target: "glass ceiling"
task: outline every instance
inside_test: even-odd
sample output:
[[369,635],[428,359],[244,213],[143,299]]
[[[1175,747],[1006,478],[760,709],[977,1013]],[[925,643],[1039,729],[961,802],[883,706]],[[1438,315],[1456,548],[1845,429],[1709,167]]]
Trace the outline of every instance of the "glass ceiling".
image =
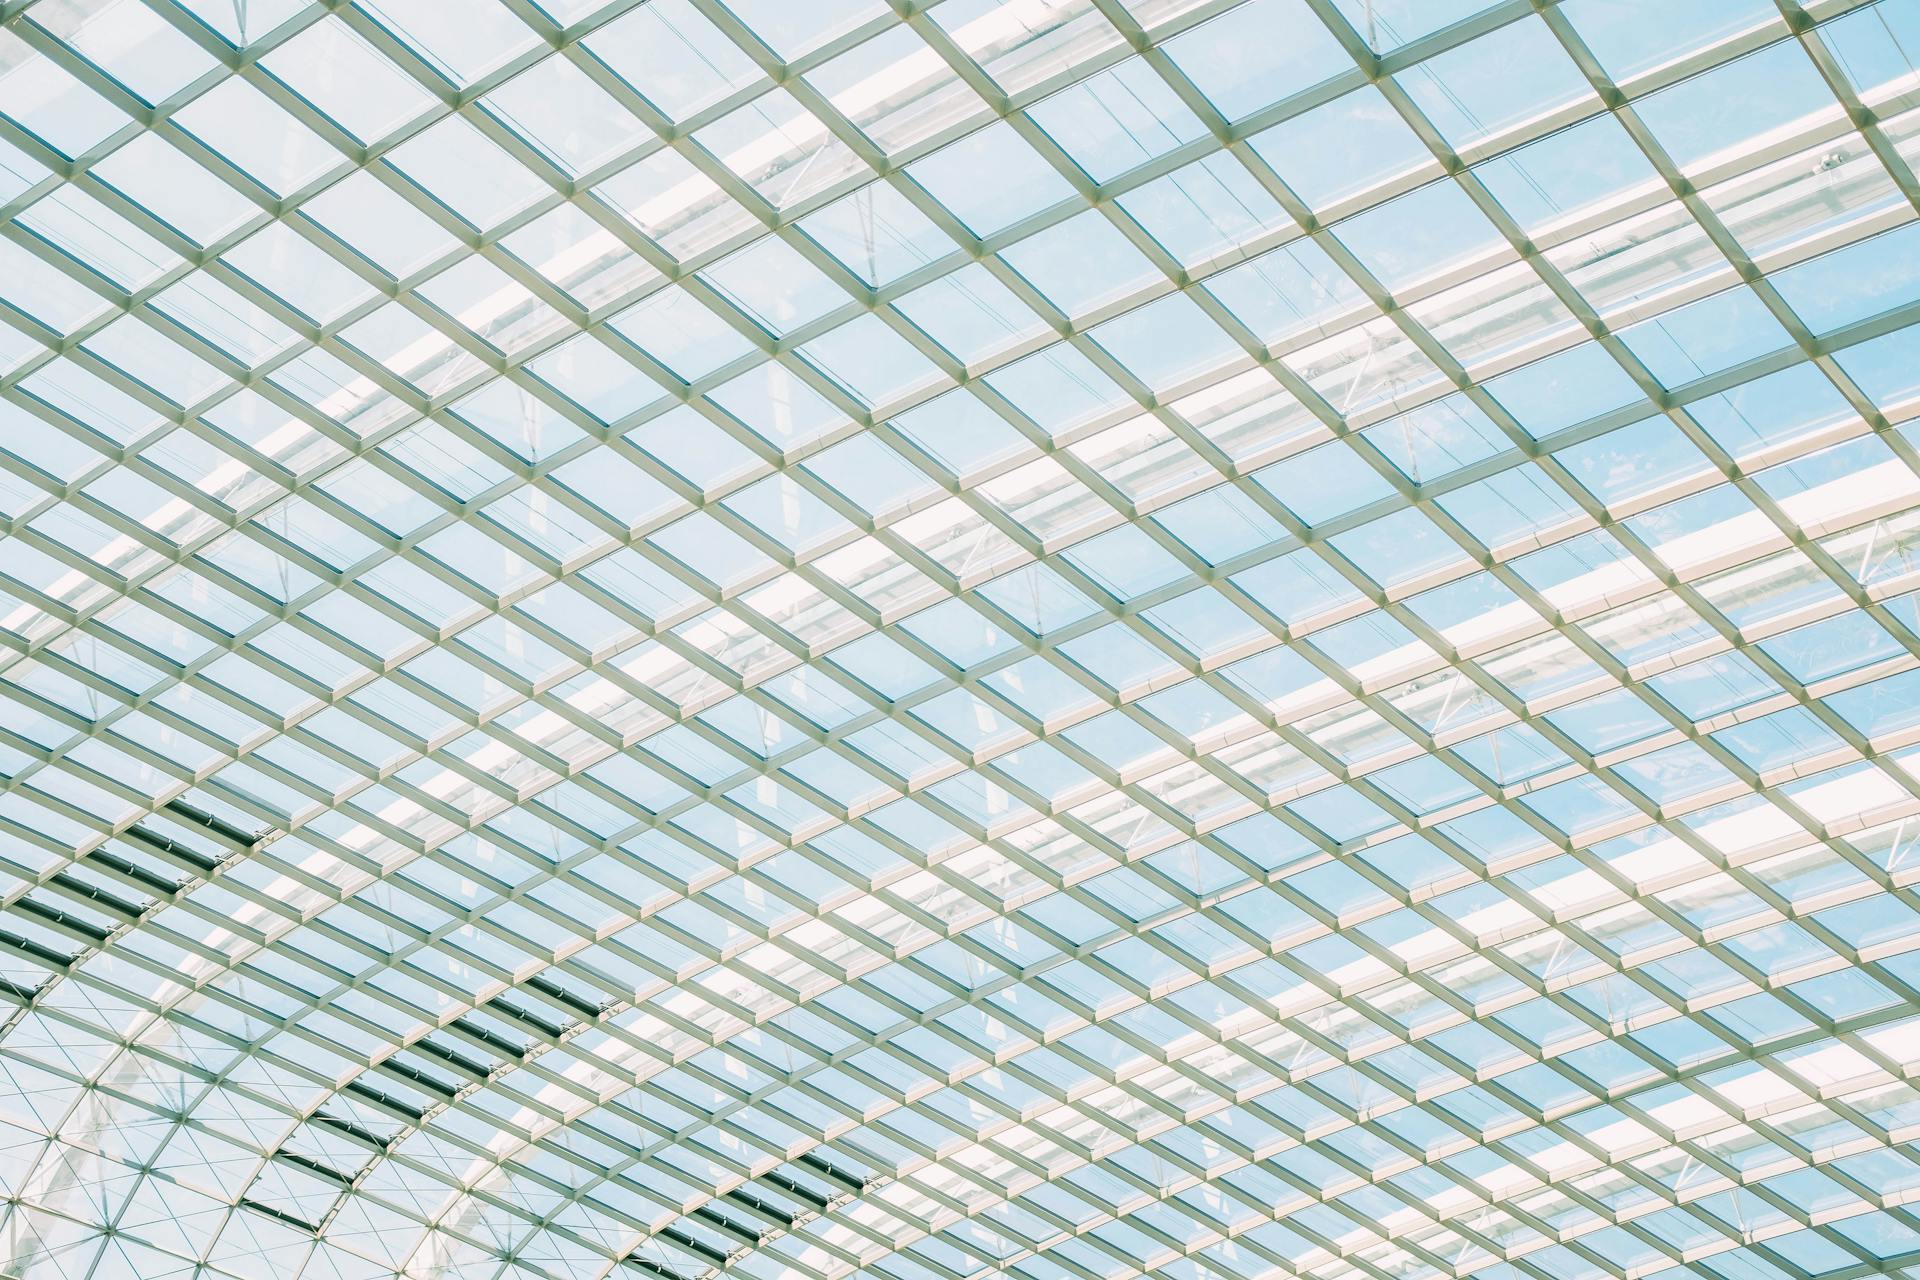
[[1919,0],[0,0],[0,1274],[40,1278],[1135,1280],[1920,1277],[1920,73]]

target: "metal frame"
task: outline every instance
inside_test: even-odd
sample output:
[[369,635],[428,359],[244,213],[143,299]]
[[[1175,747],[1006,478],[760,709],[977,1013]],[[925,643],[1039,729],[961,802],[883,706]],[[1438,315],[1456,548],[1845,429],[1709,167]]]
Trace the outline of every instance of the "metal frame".
[[[1778,272],[1915,221],[1920,75],[1862,96],[1827,33],[1884,14],[1852,0],[1795,6],[1617,82],[1588,45],[1583,6],[1502,0],[1408,43],[1335,0],[1263,7],[1326,30],[1346,57],[1310,87],[1231,120],[1204,91],[1207,24],[1262,12],[1230,1],[1163,3],[872,4],[791,61],[767,7],[611,0],[565,25],[525,0],[497,0],[528,35],[477,81],[456,83],[376,6],[314,0],[236,44],[219,5],[123,0],[95,22],[160,18],[208,67],[150,104],[63,37],[69,5],[0,5],[18,59],[43,59],[128,120],[71,158],[0,110],[0,139],[48,172],[0,205],[0,236],[99,301],[67,328],[0,284],[0,316],[27,350],[0,374],[0,801],[7,1274],[794,1277],[1437,1276],[1889,1274],[1920,1261],[1900,1160],[1914,1133],[1915,1013],[1906,822],[1920,811],[1904,677],[1920,667],[1910,562],[1920,479],[1862,472],[1810,521],[1769,483],[1869,439],[1910,473],[1920,457],[1846,364],[1920,316],[1920,299],[1816,332],[1773,283]],[[1804,55],[1835,107],[1683,170],[1641,108],[1659,93],[1766,50]],[[1358,91],[1377,92],[1429,160],[1324,208],[1303,199],[1254,143],[1265,131]],[[1407,85],[1522,28],[1550,35],[1585,90],[1458,150]],[[1532,143],[1607,117],[1658,177],[1535,240],[1482,176]],[[823,67],[904,30],[972,108],[888,152],[815,85]],[[1190,113],[1193,135],[1098,183],[1041,120],[1116,68],[1147,75]],[[598,36],[649,13],[705,23],[758,73],[680,120],[595,54]],[[1072,193],[982,237],[932,195],[914,163],[1001,121]],[[487,97],[550,59],[566,63],[636,119],[633,145],[577,174]],[[1729,288],[1756,299],[1790,342],[1669,387],[1618,332]],[[351,33],[413,85],[421,108],[381,138],[361,139],[282,80],[315,25]],[[1342,238],[1365,215],[1431,189],[1461,193],[1492,231],[1472,256],[1395,291]],[[236,79],[332,149],[325,171],[281,193],[177,118]],[[407,174],[407,145],[457,116],[526,176],[533,198],[481,229]],[[253,211],[203,245],[98,170],[144,134],[232,190]],[[873,185],[906,202],[949,246],[884,282],[833,256],[808,219]],[[1325,255],[1352,297],[1271,343],[1210,284],[1293,247]],[[1506,406],[1500,375],[1579,348],[1602,352],[1639,398],[1536,436]],[[1154,236],[1143,192],[1227,163],[1272,205],[1191,262]],[[1850,415],[1735,454],[1697,408],[1786,370],[1815,370]],[[785,157],[797,187],[829,148],[852,173],[777,203],[704,141],[781,93],[821,130]],[[395,278],[304,210],[362,175],[437,227],[442,246]],[[1038,319],[979,360],[948,351],[899,304],[977,265]],[[1566,459],[1649,415],[1667,421],[1707,465],[1609,505]],[[1220,330],[1226,353],[1159,383],[1102,344],[1102,325],[1178,295]],[[1076,217],[1097,218],[1151,269],[1085,309],[1048,295],[1030,254]],[[622,214],[599,188],[669,153],[700,181],[722,236],[691,248]],[[690,381],[618,327],[634,305],[672,290],[742,339],[745,353]],[[776,334],[714,272],[734,254],[776,246],[839,290],[826,313]],[[507,242],[563,205],[586,217],[623,289],[585,304]],[[228,255],[274,227],[352,276],[357,300],[319,319]],[[1489,424],[1488,452],[1436,478],[1403,471],[1376,434],[1443,400]],[[1740,184],[1820,149],[1893,197],[1857,212],[1818,169],[1761,191],[1762,212],[1810,231],[1755,257],[1738,236]],[[132,289],[57,241],[61,200],[85,196],[166,254]],[[1323,445],[1360,464],[1378,495],[1326,520],[1295,512],[1261,473]],[[1638,290],[1607,305],[1585,248],[1659,210],[1718,257],[1690,277],[1659,246],[1619,268]],[[549,360],[580,335],[650,388],[646,404],[609,420],[569,398]],[[829,425],[788,445],[725,406],[737,381],[769,368],[824,406]],[[915,432],[914,409],[957,396],[1021,443],[958,472]],[[1071,356],[1115,389],[1065,428],[1020,407],[1012,371]],[[876,319],[924,368],[871,403],[820,351]],[[179,288],[218,284],[286,334],[256,361],[195,330]],[[1803,681],[1768,642],[1849,615],[1891,647]],[[1696,718],[1656,678],[1733,654],[1771,688]],[[471,262],[493,267],[532,334],[471,329],[437,296]],[[549,453],[490,434],[464,402],[498,381],[573,438]],[[1155,514],[1230,493],[1253,534],[1214,560]],[[1468,527],[1488,484],[1528,485],[1562,514],[1489,545]],[[325,459],[296,470],[218,425],[246,390]],[[1365,535],[1416,515],[1446,554],[1387,582],[1363,568]],[[116,324],[157,360],[204,361],[216,384],[184,405],[111,359]],[[78,370],[152,415],[119,441],[52,403]],[[1599,537],[1625,568],[1579,593],[1540,586],[1537,553]],[[1709,553],[1682,561],[1655,518],[1702,494],[1753,513],[1708,525]],[[1000,19],[1058,64],[1004,88],[977,38]],[[1789,714],[1830,736],[1756,764],[1729,731]],[[1141,590],[1113,580],[1093,540],[1126,529],[1169,567]],[[1618,693],[1649,727],[1595,747],[1560,713]],[[357,419],[302,400],[293,377],[316,352],[338,363]],[[411,371],[363,349],[380,315],[406,317],[431,349]],[[1470,586],[1510,602],[1496,627],[1439,624],[1438,592]],[[588,494],[616,459],[660,496],[613,510]],[[185,440],[249,473],[246,487],[193,483]],[[1230,391],[1272,415],[1242,441],[1207,406]],[[1270,587],[1280,567],[1305,568],[1326,602],[1306,610]],[[1551,819],[1580,787],[1612,808],[1567,830]],[[1277,654],[1314,682],[1290,698],[1260,683]],[[1523,745],[1548,763],[1508,777],[1483,764]],[[1859,691],[1892,701],[1894,728],[1858,723]],[[454,566],[475,544],[502,556],[491,582]],[[428,359],[456,361],[453,385],[412,380]],[[774,485],[788,523],[756,523]],[[112,495],[159,495],[147,519]]]

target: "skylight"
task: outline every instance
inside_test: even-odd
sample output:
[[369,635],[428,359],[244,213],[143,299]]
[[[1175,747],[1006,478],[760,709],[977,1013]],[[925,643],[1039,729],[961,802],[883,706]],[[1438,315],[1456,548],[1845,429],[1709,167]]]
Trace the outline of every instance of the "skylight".
[[0,0],[0,1275],[67,1280],[1632,1280],[1920,1277],[1920,233],[1920,2],[1878,0]]

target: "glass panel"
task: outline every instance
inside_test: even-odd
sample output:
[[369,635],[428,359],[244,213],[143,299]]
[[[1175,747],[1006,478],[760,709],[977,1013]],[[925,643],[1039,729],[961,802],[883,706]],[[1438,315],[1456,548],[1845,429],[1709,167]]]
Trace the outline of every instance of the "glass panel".
[[1914,887],[1920,880],[1920,114],[1913,5],[1460,0],[357,0],[41,0],[0,4],[0,1273],[10,1277],[784,1280],[1410,1280],[1920,1275],[1920,993]]

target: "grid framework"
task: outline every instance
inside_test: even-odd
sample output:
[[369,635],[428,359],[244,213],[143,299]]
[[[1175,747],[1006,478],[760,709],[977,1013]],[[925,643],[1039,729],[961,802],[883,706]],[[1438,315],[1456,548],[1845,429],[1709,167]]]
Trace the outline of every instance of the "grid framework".
[[1059,1278],[1882,1276],[1919,1264],[1913,868],[1920,732],[1920,475],[1906,423],[1918,404],[1920,5],[1428,0],[821,0],[13,2],[0,4],[0,868],[0,1156],[5,1274],[79,1276]]

